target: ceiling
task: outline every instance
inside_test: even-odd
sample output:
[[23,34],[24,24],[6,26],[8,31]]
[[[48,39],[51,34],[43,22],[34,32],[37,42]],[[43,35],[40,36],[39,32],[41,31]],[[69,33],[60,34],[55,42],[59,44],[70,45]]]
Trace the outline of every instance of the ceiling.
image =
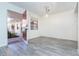
[[46,7],[50,8],[49,9],[48,15],[49,14],[53,14],[66,11],[71,10],[76,7],[76,4],[78,3],[74,2],[10,2],[10,3],[20,7],[28,10],[40,16],[42,16],[46,14],[45,6]]

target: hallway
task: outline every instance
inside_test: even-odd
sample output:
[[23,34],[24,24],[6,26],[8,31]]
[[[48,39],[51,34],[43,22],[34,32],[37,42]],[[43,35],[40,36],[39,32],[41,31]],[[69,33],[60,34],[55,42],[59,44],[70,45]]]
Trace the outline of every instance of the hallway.
[[24,39],[21,37],[16,37],[14,38],[9,38],[8,40],[8,44],[11,44],[19,42],[23,42]]

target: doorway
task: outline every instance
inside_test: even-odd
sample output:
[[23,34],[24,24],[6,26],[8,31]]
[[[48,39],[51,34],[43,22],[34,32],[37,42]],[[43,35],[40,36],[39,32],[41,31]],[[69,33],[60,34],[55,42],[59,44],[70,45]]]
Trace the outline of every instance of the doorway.
[[27,28],[26,30],[27,23],[26,16],[26,12],[25,10],[22,14],[11,10],[9,10],[7,11],[8,15],[7,21],[7,25],[8,39],[8,44],[9,44],[25,41],[23,40],[27,40]]

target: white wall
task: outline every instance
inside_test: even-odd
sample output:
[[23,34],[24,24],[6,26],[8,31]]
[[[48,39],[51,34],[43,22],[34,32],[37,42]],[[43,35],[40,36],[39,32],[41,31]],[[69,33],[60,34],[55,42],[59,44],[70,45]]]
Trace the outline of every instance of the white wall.
[[56,14],[48,16],[49,17],[44,17],[40,19],[40,24],[39,22],[40,26],[39,24],[40,35],[43,36],[51,37],[56,38],[64,39],[75,40],[76,41],[77,40],[77,36],[76,31],[77,27],[76,29],[77,16],[74,12],[74,10],[69,10],[71,11],[68,11]]
[[[29,22],[28,20],[29,26],[27,34],[28,39],[37,38],[35,37],[43,36],[55,38],[65,39],[77,41],[77,17],[78,19],[76,12],[75,14],[74,10],[69,10],[71,11],[66,11],[61,13],[50,15],[47,17],[40,17],[40,18],[36,15],[35,14],[28,11],[28,18]],[[38,18],[38,28],[39,26],[38,30],[30,30],[30,16],[33,16]]]
[[8,20],[7,15],[7,10],[12,10],[18,12],[22,12],[24,10],[21,8],[17,7],[14,5],[10,4],[6,2],[7,3],[2,3],[1,1],[0,6],[0,48],[2,46],[6,46],[8,42],[7,41],[7,18]]
[[[38,20],[39,20],[39,17],[35,14],[29,11],[27,12],[27,20],[28,20],[28,30],[27,30],[27,37],[28,39],[32,39],[41,36],[39,35],[39,29],[38,30],[31,30],[31,27],[30,27],[31,16],[34,17],[38,18]],[[39,22],[39,21],[38,22]]]

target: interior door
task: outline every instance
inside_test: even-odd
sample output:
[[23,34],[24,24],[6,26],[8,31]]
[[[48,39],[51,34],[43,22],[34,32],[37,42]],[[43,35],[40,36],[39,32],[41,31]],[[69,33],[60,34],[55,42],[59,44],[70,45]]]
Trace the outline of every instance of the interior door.
[[27,15],[26,17],[26,11],[24,11],[23,16],[24,21],[23,19],[24,23],[23,21],[23,32],[22,32],[24,40],[27,40],[27,26],[26,28],[27,24],[27,17],[26,19]]

